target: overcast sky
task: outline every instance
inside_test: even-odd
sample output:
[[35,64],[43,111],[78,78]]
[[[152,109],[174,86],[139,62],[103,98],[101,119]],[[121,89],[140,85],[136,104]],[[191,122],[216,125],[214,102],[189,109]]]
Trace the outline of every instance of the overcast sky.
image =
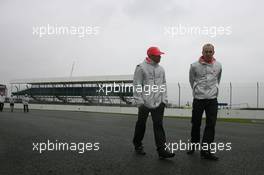
[[[0,0],[0,57],[1,61],[0,82],[7,84],[11,79],[54,77],[64,77],[70,75],[72,63],[75,62],[73,76],[133,74],[136,65],[146,57],[146,49],[151,46],[157,46],[166,53],[162,58],[161,65],[165,68],[168,83],[188,82],[189,65],[198,59],[201,54],[202,45],[209,42],[215,45],[215,58],[223,64],[223,82],[250,82],[263,81],[264,73],[264,50],[263,45],[264,37],[264,22],[263,1],[257,0],[219,0],[215,1],[205,0],[187,0],[183,1],[169,0],[115,0],[74,0],[70,1],[60,0],[41,1],[33,0]],[[33,28],[47,25],[75,27],[82,26],[94,27],[98,33],[81,37],[74,35],[47,35],[40,37],[33,32]],[[187,28],[194,27],[221,27],[228,28],[229,32],[224,34],[220,34],[214,37],[204,34],[185,34],[170,35],[166,29],[178,27],[180,25]]]

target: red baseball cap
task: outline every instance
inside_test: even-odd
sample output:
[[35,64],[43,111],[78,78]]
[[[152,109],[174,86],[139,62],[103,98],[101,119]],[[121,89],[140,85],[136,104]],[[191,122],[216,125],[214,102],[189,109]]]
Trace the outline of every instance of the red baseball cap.
[[151,55],[159,56],[160,55],[165,53],[163,51],[162,53],[158,47],[151,47],[147,50],[147,54],[148,56]]

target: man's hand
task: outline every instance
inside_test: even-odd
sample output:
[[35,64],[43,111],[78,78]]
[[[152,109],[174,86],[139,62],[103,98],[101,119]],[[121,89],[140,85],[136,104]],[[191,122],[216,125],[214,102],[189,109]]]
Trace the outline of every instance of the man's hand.
[[143,104],[141,104],[137,107],[140,108],[145,108],[145,105]]
[[160,105],[165,108],[167,108],[167,104],[166,104],[163,102],[162,101]]

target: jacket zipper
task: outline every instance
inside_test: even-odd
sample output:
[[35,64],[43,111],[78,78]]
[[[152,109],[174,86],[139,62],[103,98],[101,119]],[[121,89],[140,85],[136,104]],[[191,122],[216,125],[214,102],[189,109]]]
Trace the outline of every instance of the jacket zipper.
[[155,68],[154,66],[153,70],[154,82],[154,86],[156,84],[155,81]]
[[[156,84],[155,79],[155,67],[153,67],[153,74],[154,78],[153,76],[154,80],[154,86]],[[156,101],[154,101],[154,105],[156,105]]]

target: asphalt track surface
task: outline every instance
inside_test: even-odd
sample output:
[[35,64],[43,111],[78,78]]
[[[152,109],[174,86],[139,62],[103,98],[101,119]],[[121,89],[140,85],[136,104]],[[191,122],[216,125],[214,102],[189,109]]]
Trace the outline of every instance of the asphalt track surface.
[[[110,114],[81,112],[54,111],[32,110],[27,114],[17,110],[11,114],[6,108],[0,115],[0,175],[53,175],[58,174],[65,175],[69,174],[92,175],[108,174],[115,175],[124,174],[135,175],[140,174],[153,175],[166,174],[207,175],[211,174],[218,175],[240,175],[245,174],[260,175],[264,174],[264,124],[217,122],[215,142],[232,142],[232,151],[219,151],[217,154],[221,160],[214,162],[200,159],[199,152],[191,156],[187,155],[185,151],[175,151],[176,155],[173,159],[167,160],[160,160],[157,155],[154,142],[151,117],[148,120],[146,133],[144,139],[145,150],[148,154],[145,156],[139,156],[135,154],[131,142],[134,130],[134,126],[137,119],[135,115]],[[35,150],[33,152],[33,143],[40,142],[47,142],[47,140],[55,142],[80,142],[91,143],[100,142],[99,151],[87,151],[81,154],[76,151],[45,151],[41,154]],[[189,119],[169,118],[164,118],[164,125],[167,137],[167,141],[172,142],[187,141],[189,137],[191,124]]]

